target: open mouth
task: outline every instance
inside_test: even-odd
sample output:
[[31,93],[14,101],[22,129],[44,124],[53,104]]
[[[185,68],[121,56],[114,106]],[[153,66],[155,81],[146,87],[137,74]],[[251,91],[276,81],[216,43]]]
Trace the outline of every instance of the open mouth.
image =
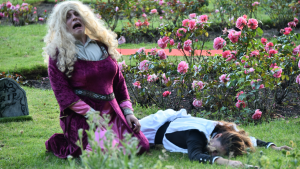
[[73,29],[81,28],[82,26],[82,24],[80,23],[76,23],[75,25],[74,23]]

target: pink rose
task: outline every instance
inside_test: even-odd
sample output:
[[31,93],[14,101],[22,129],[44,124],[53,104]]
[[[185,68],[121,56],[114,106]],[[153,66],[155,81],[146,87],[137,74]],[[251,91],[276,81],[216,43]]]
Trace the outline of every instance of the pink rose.
[[192,86],[193,90],[198,91],[204,88],[204,83],[201,81],[196,81],[194,80],[192,84]]
[[296,84],[297,82],[300,86],[300,73],[296,78]]
[[119,9],[119,7],[116,7],[115,9],[116,13]]
[[161,16],[158,18],[163,19],[163,16]]
[[187,39],[184,43],[184,47],[183,45],[184,50],[190,52],[188,51],[192,50],[191,45],[192,45],[192,41],[188,39],[188,41]]
[[144,60],[141,62],[140,63],[139,67],[138,67],[140,71],[145,71],[149,69],[149,63],[151,63],[147,60]]
[[152,48],[150,53],[151,55],[155,55],[156,53],[156,47],[154,48]]
[[265,45],[266,45],[267,41],[267,39],[263,38],[261,38],[261,43]]
[[207,22],[208,20],[208,16],[206,15],[202,15],[198,17],[198,21],[199,20],[202,22]]
[[158,53],[159,58],[160,56],[160,60],[165,60],[167,58],[166,54],[164,50],[159,50]]
[[146,18],[148,16],[144,13],[143,12],[142,17]]
[[40,16],[38,20],[40,21],[44,21],[44,18],[41,17]]
[[192,104],[193,104],[194,107],[198,108],[202,107],[203,103],[202,104],[202,100],[199,100],[195,99]]
[[145,47],[142,47],[138,49],[137,52],[137,53],[142,54],[140,53],[145,53]]
[[166,97],[170,95],[171,93],[172,92],[166,91],[163,93],[163,97]]
[[256,29],[258,26],[258,21],[255,19],[249,19],[248,22],[248,28],[252,29]]
[[188,27],[189,21],[191,20],[188,19],[186,19],[182,21],[182,26],[187,27]]
[[215,13],[218,13],[220,11],[217,9],[216,8]]
[[1,11],[0,13],[0,16],[1,18],[5,16],[4,15]]
[[179,49],[179,51],[182,47],[180,41],[177,46],[177,49]]
[[297,18],[294,18],[294,21],[297,25],[299,21]]
[[220,76],[220,78],[219,76],[220,82],[225,83],[229,81],[230,79],[230,75],[227,76],[227,74],[224,74]]
[[298,63],[298,67],[300,70],[300,59]]
[[245,108],[246,107],[246,103],[244,101],[240,100],[239,99],[235,106],[238,108]]
[[196,27],[196,22],[193,18],[192,20],[190,20],[188,25],[190,30],[194,30]]
[[280,67],[276,66],[274,66],[274,68],[270,71],[272,72],[274,77],[276,78],[280,78],[281,77],[282,69]]
[[267,52],[271,49],[273,49],[271,48],[275,45],[271,42],[268,42],[265,47],[265,49]]
[[126,65],[125,61],[121,61],[123,62],[119,62],[118,65],[120,71],[124,72],[124,70],[122,70],[128,66]]
[[133,82],[133,86],[139,88],[141,88],[141,83],[138,81],[137,80],[134,84]]
[[159,3],[160,6],[163,5],[164,1],[160,0]]
[[169,42],[169,37],[165,36],[164,37],[159,39],[157,43],[159,44],[157,45],[163,49],[167,47],[167,43]]
[[118,40],[118,44],[120,45],[126,42],[126,40],[124,36],[121,36]]
[[252,6],[255,6],[261,4],[259,2],[256,2],[252,3]]
[[295,48],[294,48],[292,53],[294,54],[292,55],[298,55],[300,51],[300,45],[298,46]]
[[7,8],[11,8],[12,4],[12,3],[8,1],[6,4],[6,6]]
[[28,6],[28,3],[22,3],[21,7],[22,6]]
[[238,42],[239,37],[241,36],[241,32],[239,30],[238,32],[233,30],[231,30],[228,35],[228,38],[232,41],[230,42],[234,43]]
[[227,51],[222,52],[222,56],[223,58],[227,58],[231,55],[231,51],[227,50]]
[[244,93],[245,92],[241,91],[237,93],[236,98],[238,101],[239,99],[238,100],[239,95],[244,94]]
[[220,37],[218,37],[214,39],[214,41],[213,48],[217,50],[221,49],[226,45],[226,41],[222,38]]
[[152,75],[148,75],[147,77],[147,81],[150,82],[154,82],[158,80],[158,79],[157,75],[153,74]]
[[196,13],[193,13],[189,15],[189,19],[194,19],[196,17]]
[[278,54],[278,51],[274,49],[270,49],[272,50],[269,50],[269,57],[273,57],[277,52]]
[[259,51],[257,50],[253,51],[250,53],[251,58],[252,57],[257,57],[255,56],[259,55]]
[[186,61],[181,61],[178,65],[177,71],[182,74],[185,74],[187,72],[188,68],[188,63],[184,62]]
[[257,120],[261,118],[262,112],[258,109],[256,109],[254,114],[252,115],[252,119]]
[[289,22],[288,25],[288,27],[296,27],[296,23],[294,22]]
[[135,24],[137,28],[140,28],[143,24],[139,19]]
[[236,27],[242,30],[244,26],[248,25],[247,24],[247,22],[245,18],[244,17],[240,17],[237,19],[236,26]]
[[162,83],[167,84],[170,80],[169,76],[167,79],[165,73],[162,74],[163,80],[162,78]]
[[293,29],[289,27],[285,27],[287,28],[284,28],[284,33],[282,34],[289,35],[292,30]]
[[150,12],[150,14],[153,14],[158,13],[157,10],[158,9],[152,9]]
[[176,36],[180,38],[180,37],[184,35],[182,34],[187,32],[188,31],[184,28],[179,28],[177,31]]
[[239,62],[235,62],[235,65],[238,66],[241,64]]
[[273,68],[278,65],[276,63],[272,63],[270,66],[270,68]]
[[175,39],[171,39],[169,42],[172,47],[175,43],[174,40]]

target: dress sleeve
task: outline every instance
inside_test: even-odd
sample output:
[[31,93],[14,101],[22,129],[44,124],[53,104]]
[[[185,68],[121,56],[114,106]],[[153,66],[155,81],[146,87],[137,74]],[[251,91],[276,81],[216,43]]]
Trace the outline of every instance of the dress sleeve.
[[116,62],[117,72],[117,73],[114,79],[113,84],[113,88],[116,99],[119,105],[123,102],[128,101],[130,101],[130,99],[127,88],[125,80]]
[[267,142],[257,139],[254,137],[250,136],[250,138],[253,144],[253,146],[258,147],[263,147],[268,148],[272,145],[273,145],[277,146],[275,144],[271,142]]
[[189,130],[187,133],[187,140],[186,140],[188,152],[189,159],[192,160],[198,161],[201,163],[208,163],[213,164],[216,159],[220,157],[218,156],[212,156],[204,153],[206,149],[207,141],[207,140],[204,134],[197,130]]
[[84,115],[89,111],[91,110],[91,107],[83,101],[80,100],[80,101],[76,103],[69,107],[70,109],[79,114]]
[[56,98],[60,107],[60,111],[64,111],[67,108],[80,101],[80,99],[74,92],[72,88],[69,84],[67,76],[57,68],[56,64],[56,60],[52,60],[50,56],[49,58],[48,75],[49,75],[50,83],[53,90]]

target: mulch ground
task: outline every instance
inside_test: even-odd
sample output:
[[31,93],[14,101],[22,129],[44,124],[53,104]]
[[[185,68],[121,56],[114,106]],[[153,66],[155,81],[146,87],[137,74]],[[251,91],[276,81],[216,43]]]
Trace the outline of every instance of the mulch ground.
[[[202,50],[202,53],[201,52],[201,50],[196,50],[195,53],[195,55],[198,55],[203,54],[201,55],[208,56],[214,56],[216,54],[222,54],[222,50]],[[167,56],[184,56],[184,55],[180,50],[176,49],[172,49],[171,53],[170,51],[169,53],[169,49],[161,49],[164,50]],[[119,53],[120,52],[123,55],[131,55],[136,53],[138,49],[117,49]],[[151,52],[151,49],[147,49],[146,48],[145,53]],[[186,55],[189,56],[189,52],[186,52]]]

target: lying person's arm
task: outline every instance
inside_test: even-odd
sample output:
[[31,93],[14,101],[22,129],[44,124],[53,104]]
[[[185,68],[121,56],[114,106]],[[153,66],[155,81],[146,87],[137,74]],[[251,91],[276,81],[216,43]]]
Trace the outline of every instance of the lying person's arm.
[[242,166],[244,165],[239,161],[228,160],[223,158],[220,156],[214,156],[207,154],[205,154],[206,150],[207,140],[204,134],[201,132],[197,130],[189,130],[187,134],[187,146],[189,159],[194,161],[198,161],[201,163],[209,163],[211,164],[216,163],[222,165],[229,165],[233,167]]
[[277,147],[274,143],[270,142],[266,142],[255,138],[254,137],[250,137],[253,144],[253,146],[269,148],[270,147],[273,149],[277,150],[281,150],[283,149],[287,150],[291,150],[291,148],[287,146],[285,146]]

